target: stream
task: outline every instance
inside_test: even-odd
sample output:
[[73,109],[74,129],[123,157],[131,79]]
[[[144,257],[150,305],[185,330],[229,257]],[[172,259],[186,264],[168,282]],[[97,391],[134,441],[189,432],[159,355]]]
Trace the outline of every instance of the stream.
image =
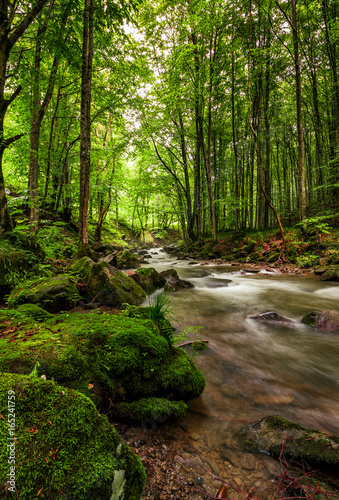
[[[174,259],[158,248],[148,251],[152,256],[143,267],[153,267],[159,272],[171,268],[175,268],[181,278],[191,281],[195,287],[170,294],[171,321],[178,333],[189,327],[199,326],[198,338],[208,339],[208,349],[201,352],[193,359],[206,378],[206,387],[202,395],[189,403],[189,411],[181,423],[198,451],[200,457],[209,470],[246,494],[251,487],[260,500],[274,497],[274,476],[281,473],[279,462],[264,454],[256,455],[244,452],[241,447],[240,430],[247,423],[254,422],[269,414],[274,414],[327,433],[339,435],[339,336],[330,332],[320,332],[302,324],[301,317],[315,309],[339,309],[339,283],[319,281],[316,277],[298,277],[263,271],[243,274],[239,268],[229,265],[213,265]],[[274,310],[293,320],[292,324],[269,324],[249,319],[253,314]],[[244,498],[244,494],[232,491],[232,499]],[[217,490],[208,490],[213,496]],[[188,341],[194,337],[190,331]],[[186,348],[187,352],[192,353],[191,348]]]

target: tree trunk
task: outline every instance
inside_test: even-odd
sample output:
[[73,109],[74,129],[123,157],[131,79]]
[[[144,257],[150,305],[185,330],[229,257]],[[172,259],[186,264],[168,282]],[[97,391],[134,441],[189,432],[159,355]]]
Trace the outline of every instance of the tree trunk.
[[91,126],[90,119],[91,93],[92,66],[93,50],[93,14],[94,0],[85,0],[84,7],[83,43],[82,52],[82,76],[81,99],[81,111],[80,126],[81,130],[80,149],[80,183],[79,220],[80,224],[79,255],[89,254],[88,231],[87,221],[88,215],[90,172],[91,135],[90,130]]
[[292,21],[291,23],[293,36],[294,58],[295,71],[296,91],[297,120],[298,142],[298,163],[299,185],[299,216],[301,221],[306,218],[306,197],[305,174],[305,163],[304,140],[303,119],[302,114],[301,73],[299,53],[299,46],[297,26],[297,19],[296,0],[291,0],[292,12]]

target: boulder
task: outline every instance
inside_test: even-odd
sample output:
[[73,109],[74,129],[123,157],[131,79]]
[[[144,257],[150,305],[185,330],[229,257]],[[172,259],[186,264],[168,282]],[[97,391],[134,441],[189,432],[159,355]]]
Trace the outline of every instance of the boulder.
[[97,241],[93,241],[91,245],[92,249],[96,252],[103,252],[108,249],[107,248],[105,244],[101,241],[95,240]]
[[[15,409],[15,436],[21,436],[14,442],[7,419],[0,419],[0,447],[8,452],[0,454],[1,485],[0,490],[4,495],[3,487],[9,479],[8,490],[15,497],[16,485],[22,499],[35,498],[41,494],[41,498],[52,499],[61,498],[83,500],[101,500],[140,499],[146,478],[146,474],[140,461],[121,440],[117,432],[105,416],[99,414],[94,404],[85,395],[42,378],[8,373],[1,373],[0,408]],[[9,463],[9,457],[13,457],[13,462]],[[13,486],[10,480],[12,475]]]
[[335,310],[320,310],[318,311],[314,311],[306,315],[302,319],[302,323],[313,327],[322,330],[332,331],[339,330],[339,312]]
[[[27,375],[32,372],[36,359],[39,360],[38,374],[54,380],[61,385],[78,391],[88,397],[104,412],[109,407],[118,417],[119,411],[116,405],[123,402],[132,403],[145,398],[161,398],[173,401],[187,401],[200,395],[205,385],[204,377],[192,360],[182,349],[172,347],[167,337],[166,322],[162,327],[162,322],[155,323],[151,319],[130,317],[124,314],[116,315],[94,311],[86,314],[72,314],[56,317],[54,325],[49,319],[48,327],[41,323],[37,324],[30,319],[23,320],[23,316],[18,317],[16,311],[0,310],[0,328],[3,333],[0,339],[0,372],[12,372]],[[18,328],[21,335],[17,335]],[[148,408],[153,408],[149,403]]]
[[99,262],[103,261],[115,267],[117,267],[117,252],[112,253],[111,251],[110,253],[105,256],[99,260]]
[[126,250],[122,251],[116,255],[117,259],[117,262],[116,267],[119,269],[123,269],[138,268],[140,267],[140,263],[137,255],[130,252]]
[[130,277],[105,262],[101,262],[93,266],[87,282],[87,292],[91,298],[95,296],[95,301],[101,304],[119,308],[125,303],[137,305],[144,299],[144,293],[140,285]]
[[166,279],[165,290],[166,291],[175,291],[186,288],[193,288],[194,286],[191,282],[184,280],[180,279],[176,270],[174,269],[167,269],[169,270],[162,271],[160,274]]
[[320,279],[323,281],[339,281],[339,267],[333,267],[327,269]]
[[153,268],[144,268],[136,270],[136,272],[140,280],[141,287],[149,294],[160,288],[163,288],[166,283],[166,279]]
[[69,274],[74,276],[85,282],[87,282],[90,275],[92,269],[95,264],[94,260],[88,257],[85,256],[80,259],[76,260],[70,267],[68,271]]
[[266,322],[275,323],[292,323],[292,320],[286,317],[275,311],[268,311],[254,316],[250,316],[250,319]]
[[338,446],[339,448],[339,437],[335,436],[330,436],[317,430],[306,428],[296,423],[291,422],[278,416],[269,415],[245,429],[246,436],[245,441],[245,447],[253,452],[254,450],[266,453],[278,459],[282,453],[284,458],[289,460],[289,465],[294,464],[298,465],[303,464],[304,472],[312,471],[312,475],[317,475],[320,470],[329,472],[327,480],[337,485],[339,484],[338,477],[334,476],[335,471],[338,471],[339,461]]
[[81,298],[77,289],[73,282],[65,275],[60,275],[50,278],[42,278],[35,280],[25,281],[13,289],[8,300],[9,307],[14,307],[23,304],[36,304],[51,313],[58,312],[62,310],[68,310],[74,307]]

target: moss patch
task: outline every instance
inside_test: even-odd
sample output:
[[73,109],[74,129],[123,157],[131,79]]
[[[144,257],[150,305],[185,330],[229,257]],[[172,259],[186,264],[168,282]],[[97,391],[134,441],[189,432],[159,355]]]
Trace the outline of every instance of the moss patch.
[[132,421],[139,422],[150,418],[154,420],[154,422],[164,422],[171,418],[178,418],[183,416],[186,412],[188,408],[184,402],[180,401],[170,401],[166,399],[156,398],[149,398],[145,399],[141,399],[132,403],[119,403],[117,406],[118,416],[121,418],[126,418]]
[[99,414],[91,401],[80,393],[61,387],[53,382],[25,376],[1,373],[0,399],[5,419],[0,421],[0,483],[4,486],[9,472],[8,455],[8,427],[7,423],[8,393],[12,396],[11,400],[15,402],[15,435],[17,439],[15,447],[15,480],[19,496],[23,499],[34,498],[39,494],[39,498],[51,500],[59,498],[83,500],[105,500],[111,497],[115,477],[124,472],[123,495],[118,498],[139,500],[146,477],[140,461],[121,441],[117,433],[106,417]]

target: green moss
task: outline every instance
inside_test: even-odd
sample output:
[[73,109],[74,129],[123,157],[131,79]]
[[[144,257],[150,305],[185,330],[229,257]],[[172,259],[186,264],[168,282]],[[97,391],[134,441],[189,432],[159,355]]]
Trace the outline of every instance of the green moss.
[[120,269],[138,268],[140,267],[140,263],[138,258],[137,255],[133,254],[133,253],[126,250],[121,251],[117,256],[117,268]]
[[69,274],[80,278],[81,280],[86,281],[88,280],[90,274],[92,269],[95,264],[95,262],[90,258],[85,256],[80,259],[76,260],[70,267],[68,271]]
[[166,399],[158,398],[154,398],[141,399],[132,403],[120,403],[116,406],[119,418],[126,418],[132,421],[139,422],[148,418],[152,418],[156,422],[163,422],[171,418],[179,418],[185,415],[188,408],[186,404],[181,401],[170,401]]
[[319,314],[315,311],[316,312],[312,312],[306,315],[302,318],[302,323],[314,327],[316,327],[317,322],[319,318]]
[[8,300],[8,304],[11,308],[22,304],[29,303],[38,305],[50,312],[55,312],[62,309],[65,310],[72,308],[76,303],[81,298],[75,285],[69,280],[67,276],[61,275],[50,278],[41,278],[37,280],[28,280],[22,283],[13,289]]
[[[339,437],[325,434],[314,429],[304,427],[298,424],[274,415],[270,415],[251,426],[248,432],[246,444],[251,446],[255,445],[260,451],[266,451],[275,458],[279,458],[283,449],[284,457],[288,460],[294,461],[298,464],[302,463],[307,470],[312,470],[316,473],[315,469],[322,469],[330,472],[336,472],[339,462],[338,445],[339,447]],[[333,480],[339,484],[335,478],[328,476],[330,482]]]
[[24,305],[20,305],[17,309],[18,312],[25,316],[30,317],[37,320],[42,320],[52,316],[52,315],[43,309],[38,306],[34,304],[22,304]]
[[7,332],[0,337],[0,370],[26,374],[30,374],[37,360],[40,364],[39,373],[61,384],[78,390],[92,399],[101,408],[110,400],[131,402],[148,396],[167,397],[172,400],[188,400],[198,396],[202,391],[205,385],[204,377],[184,351],[171,348],[166,338],[161,334],[150,320],[131,318],[125,316],[95,313],[83,314],[73,313],[69,315],[56,316],[39,325],[22,316],[15,317],[9,322],[9,314],[0,316],[0,332]]
[[[50,500],[61,498],[83,500],[105,500],[111,497],[114,480],[124,470],[124,483],[123,498],[136,500],[140,498],[145,479],[145,474],[139,459],[131,453],[127,446],[122,444],[117,433],[106,417],[99,414],[91,401],[80,393],[60,386],[50,381],[46,382],[38,378],[2,373],[1,378],[0,397],[2,412],[6,414],[8,406],[8,394],[12,395],[15,403],[15,435],[17,439],[15,447],[16,463],[15,480],[19,496],[23,499],[34,498],[39,494],[39,498]],[[5,484],[9,472],[8,455],[8,427],[6,418],[0,421],[0,483]]]

